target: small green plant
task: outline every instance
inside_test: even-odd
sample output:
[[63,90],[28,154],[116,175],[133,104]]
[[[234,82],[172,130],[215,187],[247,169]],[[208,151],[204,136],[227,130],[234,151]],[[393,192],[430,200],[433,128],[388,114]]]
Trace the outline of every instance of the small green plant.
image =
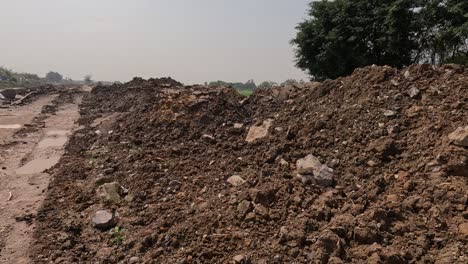
[[123,234],[124,229],[121,227],[117,226],[113,228],[112,228],[110,232],[112,237],[112,242],[117,245],[118,245],[122,244],[124,239]]

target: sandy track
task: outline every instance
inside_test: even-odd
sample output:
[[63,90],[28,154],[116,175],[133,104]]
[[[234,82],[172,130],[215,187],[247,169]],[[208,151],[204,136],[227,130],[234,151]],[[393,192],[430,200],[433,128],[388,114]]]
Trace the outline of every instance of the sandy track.
[[[7,109],[0,109],[0,255],[0,263],[30,263],[28,256],[28,250],[34,226],[34,220],[37,210],[45,197],[45,191],[51,178],[44,170],[49,168],[58,162],[63,153],[63,149],[68,137],[71,133],[79,116],[78,107],[82,96],[78,94],[69,96],[69,100],[63,100],[57,93],[41,97],[30,104]],[[54,109],[53,111],[40,111],[48,107]],[[19,125],[23,128],[24,133],[18,133]]]

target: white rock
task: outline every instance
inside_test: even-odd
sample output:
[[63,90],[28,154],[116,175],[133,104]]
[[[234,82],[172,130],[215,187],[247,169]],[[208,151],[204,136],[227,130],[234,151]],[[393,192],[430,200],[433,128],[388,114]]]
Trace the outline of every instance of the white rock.
[[99,186],[97,190],[97,194],[101,199],[108,200],[114,202],[118,202],[121,200],[121,196],[123,193],[123,187],[121,186],[116,182],[113,182],[109,183],[104,183],[103,185]]
[[390,117],[395,116],[396,114],[396,112],[391,110],[384,110],[383,114],[385,115],[383,116]]
[[110,228],[115,225],[115,221],[114,214],[111,213],[106,210],[100,210],[95,213],[95,215],[92,220],[94,227],[104,230]]
[[459,146],[468,147],[468,126],[463,127],[459,127],[453,132],[448,136],[449,140],[454,144]]
[[242,185],[246,182],[243,178],[237,175],[234,175],[230,177],[227,180],[227,182],[236,187]]
[[258,139],[260,139],[266,137],[270,128],[273,124],[273,120],[272,119],[268,119],[264,121],[263,122],[262,124],[258,126],[254,126],[250,127],[246,140],[248,142],[252,142]]
[[420,92],[420,90],[415,87],[411,87],[408,91],[408,95],[412,98],[414,98],[418,96]]

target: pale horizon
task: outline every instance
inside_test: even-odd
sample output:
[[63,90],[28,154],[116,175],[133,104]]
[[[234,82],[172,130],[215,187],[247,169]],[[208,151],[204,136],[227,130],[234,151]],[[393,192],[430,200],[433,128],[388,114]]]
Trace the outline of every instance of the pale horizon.
[[200,83],[221,80],[229,82],[244,82],[252,78],[257,84],[263,81],[282,82],[289,78],[309,80],[309,76],[294,66],[294,49],[289,42],[295,35],[295,26],[306,17],[309,0],[286,1],[282,0],[208,0],[198,1],[182,0],[102,0],[98,1],[84,0],[16,0],[2,2],[2,10],[7,10],[0,17],[3,39],[0,43],[0,65],[18,72],[34,73],[42,77],[49,71],[56,71],[67,77],[80,81],[88,73],[96,80],[125,82],[136,76],[145,78],[169,76],[186,84]]

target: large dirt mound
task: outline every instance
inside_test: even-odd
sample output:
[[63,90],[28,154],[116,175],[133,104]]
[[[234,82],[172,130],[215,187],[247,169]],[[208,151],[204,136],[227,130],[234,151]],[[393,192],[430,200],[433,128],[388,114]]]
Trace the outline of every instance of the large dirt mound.
[[195,86],[185,87],[171,79],[135,80],[126,84],[97,88],[84,100],[81,121],[82,129],[74,134],[59,165],[50,171],[53,175],[46,201],[37,217],[36,240],[31,255],[35,263],[227,263],[413,263],[465,263],[468,237],[467,184],[468,169],[467,130],[468,72],[455,64],[438,68],[422,65],[400,70],[387,67],[368,67],[356,70],[352,76],[329,81],[257,91],[253,96],[244,99],[231,88]]

